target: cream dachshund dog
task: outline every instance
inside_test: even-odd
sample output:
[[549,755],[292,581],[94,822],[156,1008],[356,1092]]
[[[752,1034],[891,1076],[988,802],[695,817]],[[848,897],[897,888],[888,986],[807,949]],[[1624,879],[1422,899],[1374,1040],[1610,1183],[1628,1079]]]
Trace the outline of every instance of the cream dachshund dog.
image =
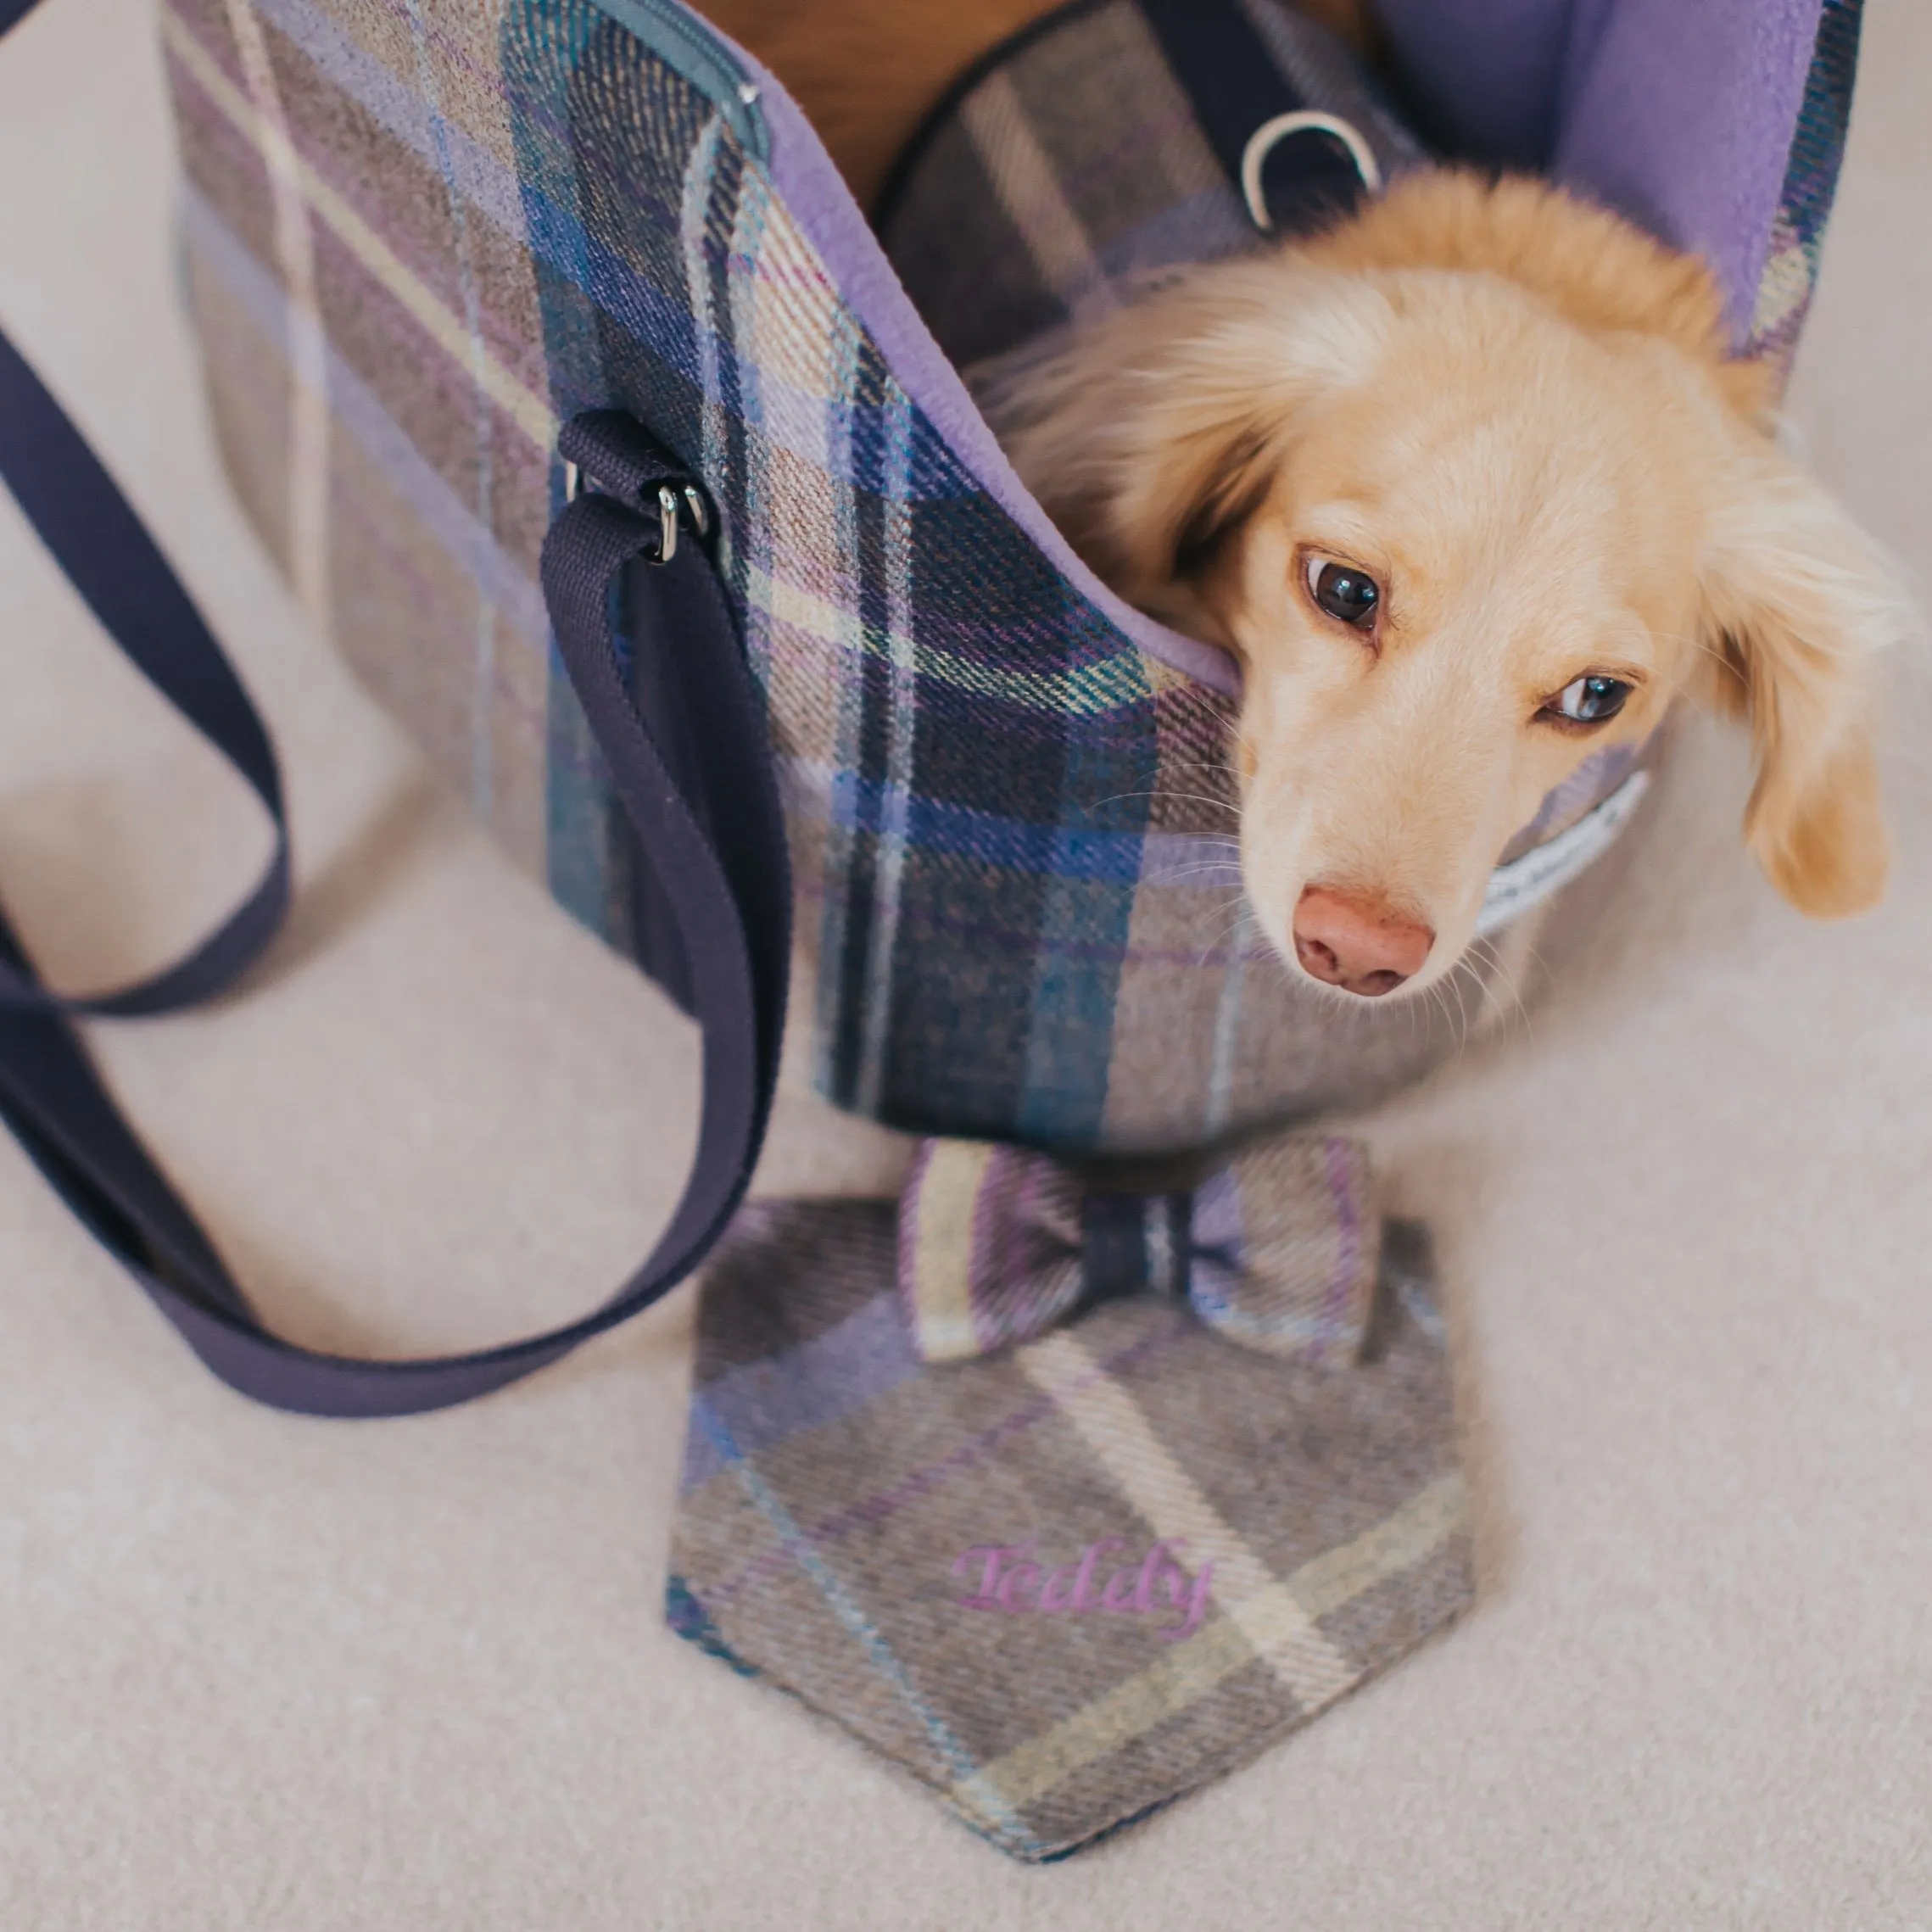
[[[1744,838],[1771,881],[1799,909],[1821,918],[1860,912],[1881,896],[1888,859],[1869,720],[1869,667],[1905,617],[1890,571],[1868,537],[1771,439],[1768,372],[1729,356],[1718,292],[1705,265],[1538,181],[1423,170],[1315,240],[1198,269],[1073,335],[994,389],[988,411],[1021,477],[1097,574],[1136,605],[1235,654],[1244,671],[1238,737],[1243,880],[1259,921],[1286,962],[1348,997],[1418,991],[1451,972],[1471,940],[1491,868],[1543,798],[1597,747],[1646,738],[1679,695],[1747,721],[1756,762]],[[787,83],[863,199],[952,74],[1047,8],[1036,0],[709,0],[709,12]],[[1309,8],[1360,36],[1343,0]]]

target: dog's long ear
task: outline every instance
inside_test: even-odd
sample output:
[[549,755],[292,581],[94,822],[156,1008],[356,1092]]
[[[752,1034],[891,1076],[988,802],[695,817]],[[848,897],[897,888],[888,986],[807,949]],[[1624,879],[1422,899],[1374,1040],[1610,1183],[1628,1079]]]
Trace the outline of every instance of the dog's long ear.
[[1710,528],[1701,583],[1701,625],[1717,705],[1749,719],[1756,771],[1745,823],[1745,842],[1773,885],[1795,907],[1817,918],[1842,917],[1869,908],[1883,895],[1890,857],[1871,732],[1873,658],[1907,629],[1910,614],[1891,571],[1876,546],[1829,495],[1775,450],[1755,444],[1740,455]]
[[1322,272],[1282,254],[1220,265],[1083,327],[1000,375],[982,390],[982,404],[1022,477],[1086,560],[1123,596],[1153,609],[1171,608],[1174,591],[1210,559],[1220,539],[1257,505],[1286,455],[1298,416],[1326,394],[1367,377],[1395,319],[1388,299],[1362,277]]

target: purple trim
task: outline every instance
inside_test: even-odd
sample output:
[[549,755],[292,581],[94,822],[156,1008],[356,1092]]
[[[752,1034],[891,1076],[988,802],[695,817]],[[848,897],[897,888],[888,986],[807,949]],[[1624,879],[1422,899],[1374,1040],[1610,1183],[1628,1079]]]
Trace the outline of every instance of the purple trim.
[[1621,0],[1566,75],[1554,170],[1557,179],[1600,199],[1675,244],[1704,254],[1719,273],[1734,335],[1741,343],[1749,331],[1818,32],[1823,0]]
[[1435,138],[1454,150],[1516,168],[1546,170],[1574,191],[1622,212],[1674,245],[1704,254],[1719,273],[1733,328],[1741,343],[1750,326],[1818,27],[1823,0],[1382,0],[1379,8],[1410,98]]
[[[1706,254],[1720,275],[1733,327],[1741,340],[1753,310],[1823,3],[1814,0],[1387,0],[1385,19],[1410,59],[1411,82],[1467,145],[1520,165],[1545,165],[1565,184],[1630,216],[1673,243]],[[1013,472],[960,379],[913,306],[864,218],[794,102],[741,48],[734,51],[757,80],[771,137],[773,183],[907,389],[973,475],[1074,585],[1147,654],[1230,695],[1238,692],[1238,671],[1226,654],[1158,624],[1116,597],[1080,561]]]
[[909,399],[931,422],[965,468],[1031,539],[1058,572],[1142,651],[1226,695],[1239,695],[1238,667],[1225,652],[1161,626],[1119,598],[1081,561],[1018,477],[952,364],[943,354],[899,281],[874,232],[801,113],[773,76],[745,51],[720,34],[758,90],[771,140],[770,174],[774,192],[822,259],[842,297],[870,332]]

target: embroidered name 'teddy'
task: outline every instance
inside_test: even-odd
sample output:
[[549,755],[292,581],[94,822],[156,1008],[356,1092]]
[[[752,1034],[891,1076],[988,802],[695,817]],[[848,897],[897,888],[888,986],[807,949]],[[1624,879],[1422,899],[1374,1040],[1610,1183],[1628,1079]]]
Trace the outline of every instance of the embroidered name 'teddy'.
[[[1181,1613],[1179,1621],[1163,1625],[1156,1633],[1170,1642],[1192,1634],[1203,1622],[1210,1600],[1214,1565],[1204,1561],[1191,1576],[1177,1558],[1185,1539],[1157,1539],[1139,1561],[1120,1565],[1097,1592],[1095,1573],[1103,1555],[1126,1548],[1124,1538],[1103,1538],[1086,1546],[1075,1561],[1049,1569],[1033,1561],[1036,1543],[972,1545],[950,1566],[954,1575],[978,1573],[978,1589],[957,1600],[962,1608],[1011,1613],[1159,1615],[1170,1609]],[[1156,1603],[1157,1589],[1165,1601]]]

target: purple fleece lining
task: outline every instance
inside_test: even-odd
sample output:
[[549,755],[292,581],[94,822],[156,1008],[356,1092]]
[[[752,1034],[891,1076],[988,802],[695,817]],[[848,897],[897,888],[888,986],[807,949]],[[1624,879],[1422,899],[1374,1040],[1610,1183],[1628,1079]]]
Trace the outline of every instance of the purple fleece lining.
[[[1519,166],[1546,167],[1564,185],[1628,215],[1670,242],[1702,253],[1720,273],[1733,327],[1741,339],[1751,320],[1823,0],[1381,0],[1406,83],[1441,135],[1472,154]],[[1119,599],[1080,561],[1017,477],[960,379],[910,302],[867,221],[795,103],[752,57],[719,34],[757,86],[770,137],[773,184],[916,405],[929,417],[968,470],[1078,590],[1147,654],[1226,694],[1238,693],[1238,669],[1225,653],[1163,627]]]
[[1823,0],[1623,0],[1601,24],[1587,60],[1565,76],[1565,99],[1554,169],[1557,179],[1593,195],[1676,244],[1703,254],[1719,273],[1734,335],[1741,342],[1748,331],[1817,36]]
[[1819,23],[1823,0],[1377,0],[1405,86],[1432,136],[1461,153],[1512,167],[1547,170],[1562,184],[1624,214],[1677,246],[1701,253],[1720,273],[1734,332],[1741,341],[1748,328]]

